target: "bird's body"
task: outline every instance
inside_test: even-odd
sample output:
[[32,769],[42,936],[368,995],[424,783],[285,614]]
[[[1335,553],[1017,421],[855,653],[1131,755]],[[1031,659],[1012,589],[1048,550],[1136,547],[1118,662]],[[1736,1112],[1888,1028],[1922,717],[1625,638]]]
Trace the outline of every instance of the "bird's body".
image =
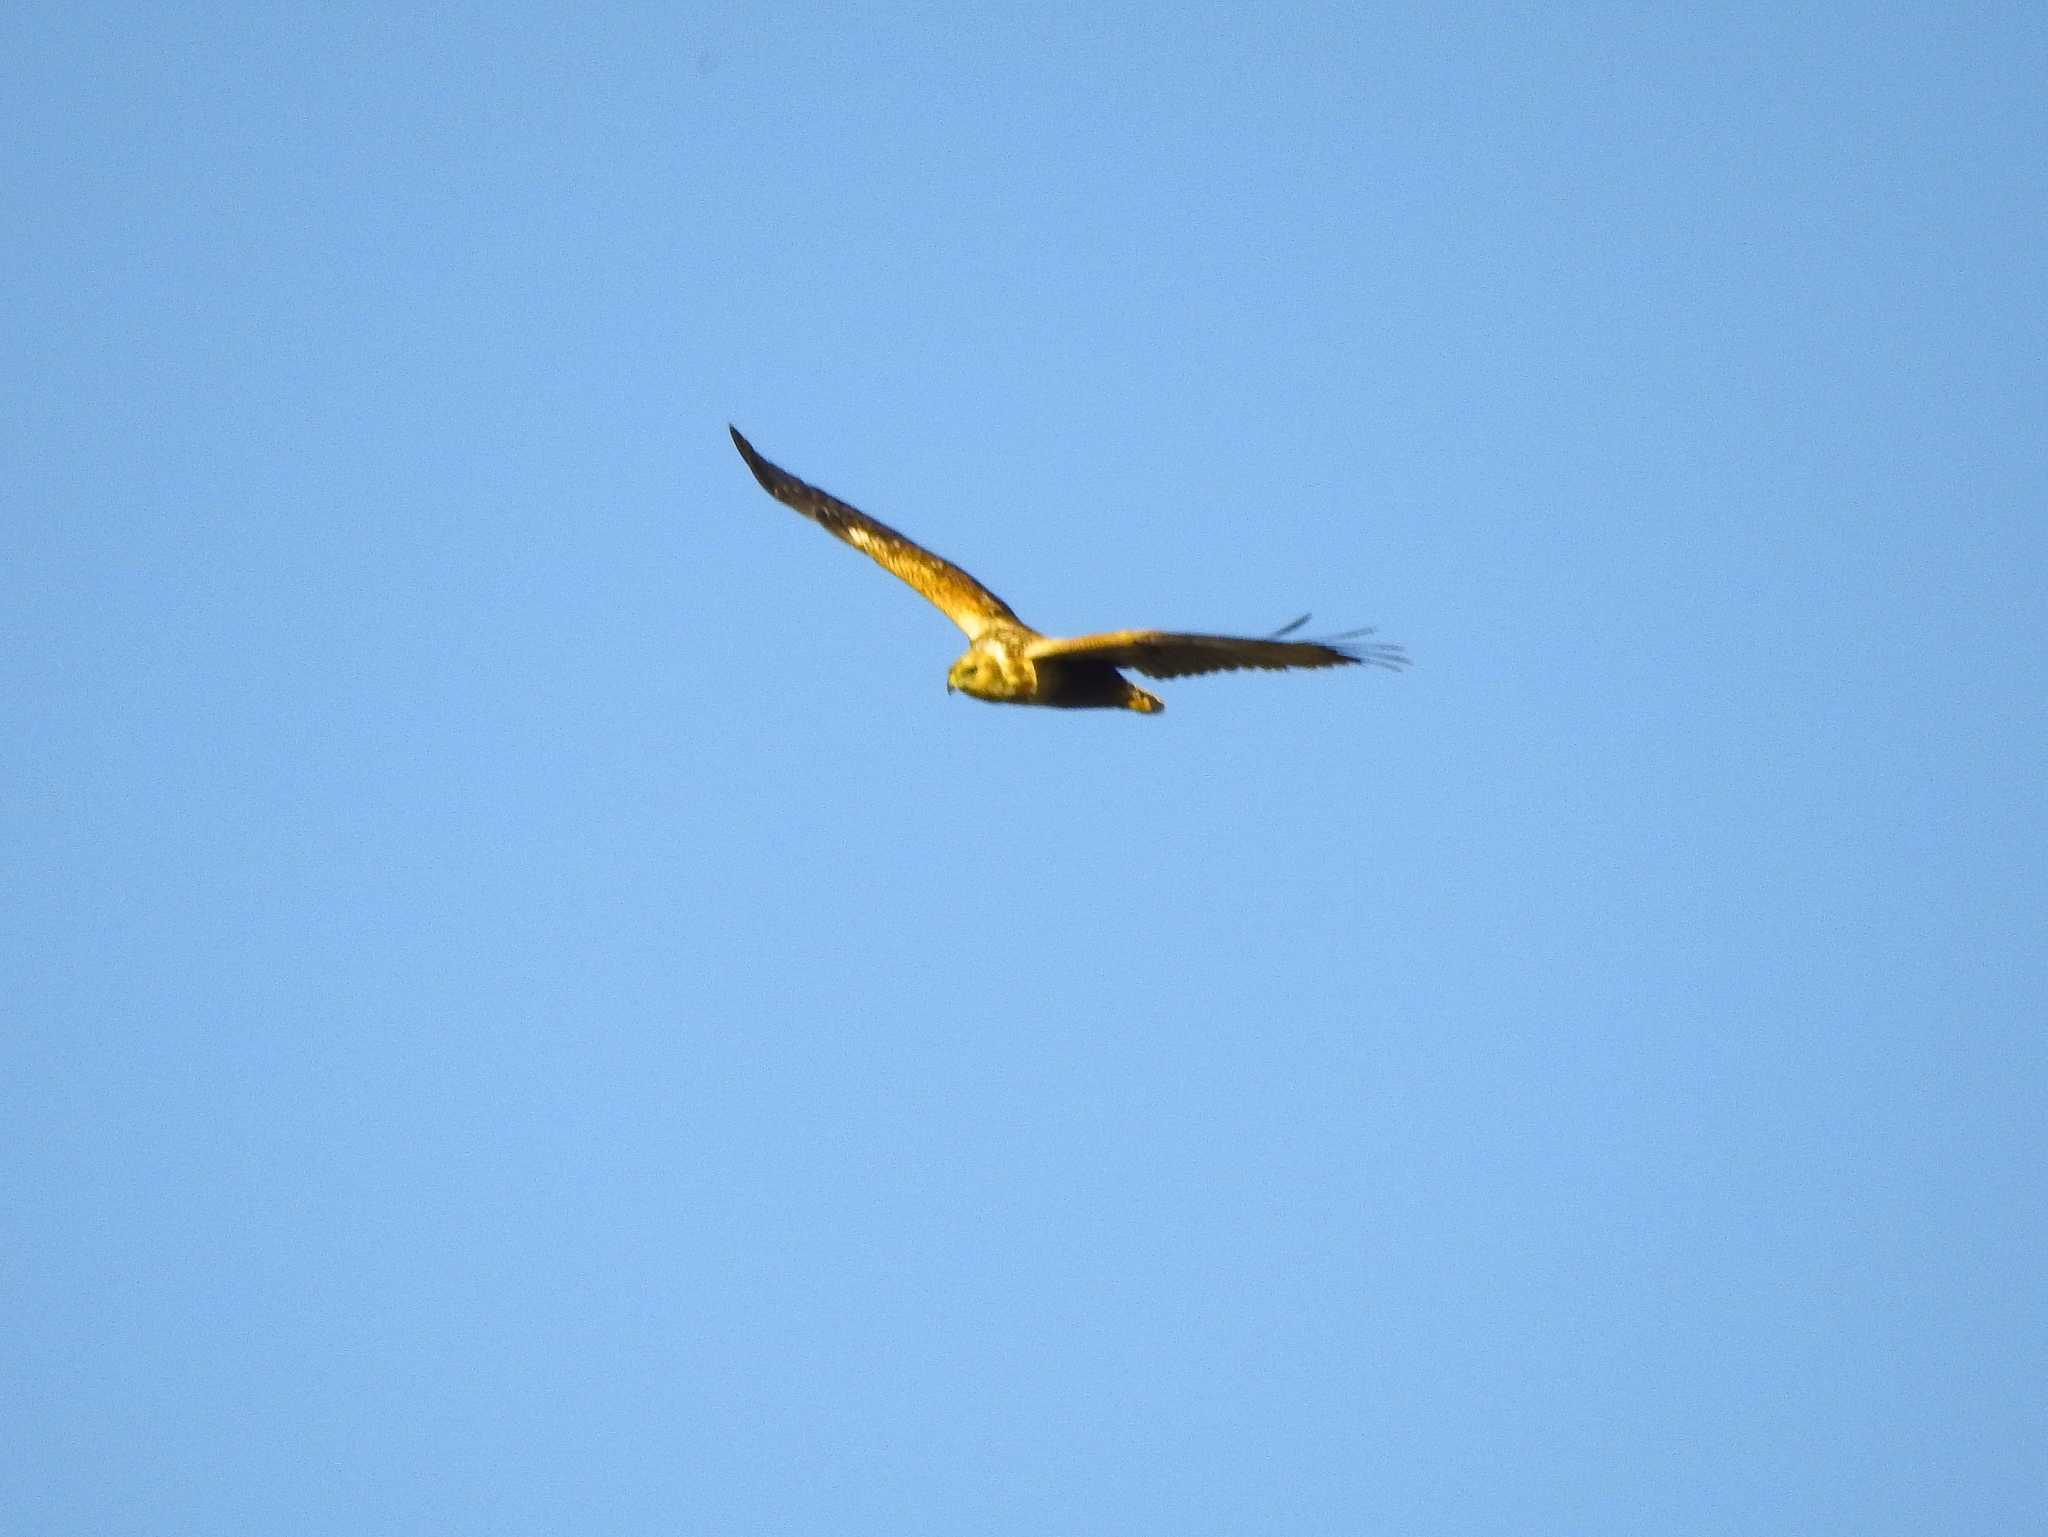
[[1047,638],[1018,622],[996,622],[975,639],[947,674],[949,687],[988,702],[1036,704],[1061,708],[1126,708],[1148,714],[1164,710],[1163,701],[1128,681],[1112,664],[1096,658],[1078,657],[1067,660],[1032,655],[1032,647]]
[[[760,484],[775,497],[870,557],[925,596],[967,634],[971,645],[950,668],[947,687],[989,702],[1068,708],[1121,708],[1149,714],[1164,710],[1163,702],[1122,675],[1124,667],[1159,678],[1241,668],[1319,668],[1363,663],[1397,671],[1408,664],[1401,647],[1375,643],[1345,648],[1332,642],[1283,640],[1305,620],[1298,620],[1270,637],[1250,638],[1145,630],[1116,631],[1071,638],[1047,636],[1029,626],[968,573],[866,514],[785,472],[759,455],[735,427],[732,440]],[[1359,631],[1332,640],[1347,641],[1371,632]]]

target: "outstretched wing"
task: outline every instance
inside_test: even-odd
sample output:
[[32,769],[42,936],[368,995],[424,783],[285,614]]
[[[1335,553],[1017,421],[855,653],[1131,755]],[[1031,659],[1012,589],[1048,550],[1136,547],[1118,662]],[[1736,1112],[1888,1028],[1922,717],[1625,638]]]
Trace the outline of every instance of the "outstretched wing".
[[1019,622],[1010,608],[963,570],[851,506],[793,476],[762,457],[735,426],[730,428],[732,440],[757,480],[771,495],[870,557],[932,602],[971,638],[976,638],[995,621]]
[[1076,637],[1044,637],[1025,648],[1029,659],[1094,659],[1161,679],[1238,669],[1274,670],[1368,664],[1396,672],[1407,666],[1409,659],[1401,646],[1383,643],[1348,644],[1374,632],[1364,628],[1318,641],[1281,640],[1306,621],[1306,614],[1269,637],[1255,638],[1131,629]]

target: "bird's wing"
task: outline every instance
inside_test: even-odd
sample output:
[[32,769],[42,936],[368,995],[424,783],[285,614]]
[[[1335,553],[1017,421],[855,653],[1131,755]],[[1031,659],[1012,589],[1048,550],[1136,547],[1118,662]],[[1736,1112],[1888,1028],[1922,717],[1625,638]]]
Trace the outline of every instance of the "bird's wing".
[[1364,629],[1317,642],[1279,639],[1305,621],[1297,620],[1273,637],[1257,638],[1142,630],[1127,630],[1072,637],[1043,637],[1031,643],[1023,654],[1033,660],[1086,658],[1128,668],[1152,677],[1167,678],[1238,669],[1316,668],[1364,664],[1397,671],[1409,665],[1402,647],[1384,643],[1346,644],[1372,632]]
[[734,443],[758,482],[773,496],[874,560],[928,599],[971,638],[976,638],[995,621],[1018,622],[1012,610],[968,573],[877,520],[779,468],[761,456],[736,428],[730,428]]

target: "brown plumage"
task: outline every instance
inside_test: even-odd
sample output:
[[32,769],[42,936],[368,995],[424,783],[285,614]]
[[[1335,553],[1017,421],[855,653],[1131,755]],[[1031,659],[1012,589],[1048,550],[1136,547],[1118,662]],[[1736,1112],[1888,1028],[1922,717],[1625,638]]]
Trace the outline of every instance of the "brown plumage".
[[1368,628],[1318,641],[1285,639],[1306,621],[1307,615],[1267,637],[1238,637],[1153,630],[1125,630],[1073,637],[1049,637],[1024,624],[1008,606],[965,571],[866,514],[790,474],[762,457],[735,427],[731,438],[756,479],[770,494],[862,552],[922,594],[968,635],[971,645],[949,671],[948,687],[988,701],[1072,708],[1122,708],[1153,714],[1165,708],[1157,697],[1131,683],[1117,670],[1124,667],[1151,677],[1172,678],[1225,670],[1315,668],[1364,664],[1397,671],[1409,664],[1402,647],[1381,643],[1348,644],[1372,633]]

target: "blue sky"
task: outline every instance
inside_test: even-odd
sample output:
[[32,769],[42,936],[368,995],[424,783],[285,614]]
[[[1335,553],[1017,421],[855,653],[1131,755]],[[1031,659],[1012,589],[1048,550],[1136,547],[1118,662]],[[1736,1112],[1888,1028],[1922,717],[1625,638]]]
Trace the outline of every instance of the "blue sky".
[[[0,28],[4,693],[5,1355],[0,1524],[17,1532],[1897,1532],[2021,1530],[2048,1502],[2043,1148],[2048,334],[2041,279],[2048,30],[2037,7],[589,7],[17,8]],[[1038,627],[1267,630],[1303,610],[1407,644],[1414,671],[1181,680],[1161,716],[994,709],[942,690],[961,637],[905,589],[760,494],[725,438],[731,420],[771,456],[962,561]]]

